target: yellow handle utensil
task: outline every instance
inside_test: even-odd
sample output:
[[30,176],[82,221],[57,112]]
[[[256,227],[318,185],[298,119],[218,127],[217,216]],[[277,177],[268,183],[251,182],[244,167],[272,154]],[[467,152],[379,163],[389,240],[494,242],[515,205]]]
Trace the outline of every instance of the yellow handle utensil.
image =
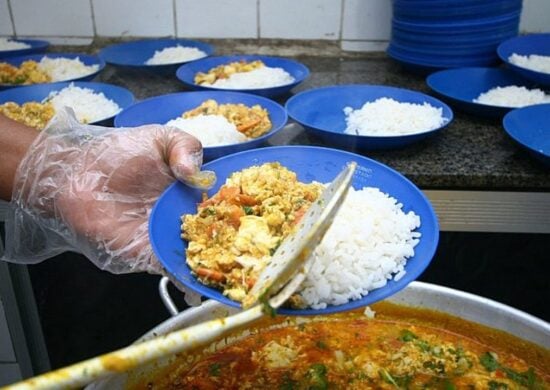
[[322,238],[335,216],[349,188],[357,164],[353,162],[346,167],[308,210],[294,233],[287,237],[277,250],[243,303],[247,310],[228,317],[209,321],[112,352],[5,387],[4,390],[26,390],[72,388],[85,385],[110,374],[123,372],[168,355],[192,349],[212,341],[230,331],[259,319],[265,314],[265,307],[278,308],[296,291],[306,276],[310,266],[309,255]]

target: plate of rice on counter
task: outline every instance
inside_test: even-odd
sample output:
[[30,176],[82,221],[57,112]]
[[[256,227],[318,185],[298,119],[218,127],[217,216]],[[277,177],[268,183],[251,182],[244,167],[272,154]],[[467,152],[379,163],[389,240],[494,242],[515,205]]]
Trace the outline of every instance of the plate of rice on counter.
[[550,95],[545,90],[538,87],[511,70],[502,68],[467,67],[444,70],[434,73],[427,77],[426,81],[428,86],[437,94],[454,106],[466,112],[476,115],[493,118],[501,118],[509,111],[516,108],[538,104],[550,103]]
[[194,136],[200,140],[203,146],[204,160],[210,160],[240,151],[261,146],[267,139],[283,128],[287,121],[287,114],[283,107],[272,100],[259,96],[235,92],[205,91],[196,91],[164,95],[144,100],[129,107],[116,116],[114,123],[116,127],[131,127],[149,124],[159,124],[173,126]]
[[220,56],[207,58],[183,65],[176,72],[177,78],[190,88],[198,90],[230,90],[250,93],[268,97],[283,95],[302,82],[309,76],[309,69],[304,65],[296,61],[284,58],[255,55],[236,55],[234,56]]
[[497,49],[497,53],[501,60],[505,62],[510,68],[526,79],[543,86],[550,86],[550,33],[533,34],[516,37],[505,41],[500,44]]
[[0,91],[0,113],[12,119],[37,129],[42,130],[59,109],[65,106],[72,108],[77,119],[82,123],[106,125],[112,124],[112,120],[116,114],[133,103],[134,97],[130,91],[124,88],[108,84],[91,82],[62,82],[57,83],[34,85]]
[[25,55],[44,52],[49,47],[49,42],[44,40],[30,39],[15,39],[0,37],[0,59]]
[[343,85],[341,86],[330,86],[312,89],[296,94],[287,101],[285,106],[289,116],[314,135],[324,140],[328,144],[351,150],[370,150],[400,148],[435,134],[449,124],[453,118],[453,112],[446,104],[428,95],[415,91],[393,87],[372,85]]
[[218,184],[206,194],[178,182],[170,186],[157,201],[150,218],[149,233],[155,253],[174,283],[231,306],[237,307],[279,244],[292,230],[326,185],[334,179],[349,162],[354,161],[358,164],[349,192],[333,223],[313,253],[314,263],[303,284],[279,313],[305,315],[333,313],[368,305],[396,293],[418,277],[430,263],[437,247],[439,235],[437,218],[428,200],[414,184],[397,172],[378,162],[356,154],[329,148],[306,146],[282,146],[250,150],[224,157],[204,165],[204,169],[215,171]]
[[0,61],[0,89],[4,89],[34,84],[44,84],[65,81],[91,81],[105,66],[105,62],[97,56],[92,55],[68,53],[48,53],[8,58]]
[[153,39],[149,40],[141,40],[111,45],[104,48],[99,52],[99,56],[106,62],[113,65],[118,66],[164,73],[169,72],[175,72],[178,67],[182,64],[212,55],[214,51],[213,47],[209,44],[197,41],[182,39]]

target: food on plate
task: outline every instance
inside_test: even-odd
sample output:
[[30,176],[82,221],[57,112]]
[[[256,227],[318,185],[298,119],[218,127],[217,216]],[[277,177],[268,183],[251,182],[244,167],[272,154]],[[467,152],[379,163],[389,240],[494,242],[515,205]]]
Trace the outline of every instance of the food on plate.
[[508,59],[511,63],[519,67],[520,67],[544,73],[550,73],[550,56],[538,55],[534,54],[530,55],[520,55],[514,52]]
[[35,102],[28,102],[21,105],[14,102],[7,102],[0,105],[0,113],[11,119],[24,124],[31,127],[41,131],[55,114],[55,110],[53,106],[50,102],[43,103]]
[[443,117],[442,109],[434,107],[426,102],[419,104],[400,102],[390,98],[383,97],[371,102],[367,102],[360,108],[355,110],[351,107],[345,107],[344,111],[347,128],[344,130],[344,134],[370,136],[390,136],[411,134],[425,132],[439,128],[447,122],[448,118]]
[[250,138],[256,138],[266,133],[271,129],[272,125],[270,120],[268,111],[257,104],[251,107],[241,104],[218,104],[214,99],[208,99],[198,107],[183,114],[183,118],[190,118],[202,115],[219,115],[223,116],[238,128],[236,129]]
[[0,62],[0,84],[9,84],[24,85],[40,83],[47,83],[52,81],[51,76],[47,74],[44,70],[40,69],[39,65],[36,61],[28,60],[30,61],[25,61],[18,67],[4,62]]
[[26,49],[31,47],[32,46],[24,42],[15,41],[7,38],[1,38],[0,36],[0,51],[4,51],[17,50]]
[[254,166],[231,175],[217,193],[199,204],[197,214],[182,216],[182,237],[189,242],[186,254],[187,263],[201,281],[223,289],[225,295],[235,300],[241,301],[254,284],[259,274],[280,243],[295,227],[309,205],[322,193],[322,185],[318,183],[305,184],[298,181],[296,175],[278,163],[269,163],[259,166]]
[[95,72],[99,69],[99,65],[85,65],[78,57],[74,59],[64,58],[50,58],[45,56],[38,62],[31,60],[25,61],[18,67],[5,62],[0,62],[0,84],[7,84],[26,85],[30,84],[54,82],[61,81],[83,77]]
[[550,355],[548,351],[504,333],[445,314],[424,309],[412,308],[383,302],[373,305],[374,319],[358,311],[329,316],[297,317],[270,320],[190,353],[179,356],[151,376],[142,377],[131,389],[257,389],[261,388],[282,389],[458,389],[547,389],[550,385]]
[[194,80],[196,84],[201,85],[229,89],[249,89],[274,87],[289,84],[295,81],[294,77],[280,67],[268,67],[262,60],[257,60],[249,62],[243,60],[219,66],[209,70],[207,73],[199,72],[195,75]]
[[208,99],[199,106],[182,114],[182,116],[166,123],[167,125],[177,127],[185,131],[199,139],[204,146],[216,146],[242,142],[259,137],[266,133],[273,127],[267,110],[258,105],[250,107],[243,104],[218,104],[214,99]]
[[158,65],[178,63],[185,62],[193,60],[204,57],[208,54],[199,49],[194,47],[187,47],[179,45],[168,47],[161,50],[156,50],[153,56],[144,63],[147,65]]
[[522,87],[513,85],[511,86],[493,88],[481,94],[475,99],[473,101],[477,103],[495,106],[512,107],[522,107],[537,104],[550,103],[550,95],[545,94],[545,92],[537,88],[531,89],[521,86]]
[[[324,187],[322,183],[314,182],[308,184],[298,181],[296,174],[276,162],[248,168],[232,174],[216,194],[199,204],[197,213],[182,216],[182,238],[188,241],[186,260],[191,269],[203,283],[219,288],[231,299],[241,301],[246,295],[280,243],[292,232],[309,207],[320,195]],[[305,281],[290,301],[291,306],[299,308],[308,307],[319,309],[361,298],[371,290],[384,286],[389,279],[398,279],[404,275],[407,258],[414,255],[414,247],[419,241],[420,233],[414,231],[420,226],[420,218],[412,212],[404,213],[397,201],[378,189],[366,187],[356,190],[351,187],[337,216],[323,239],[313,253],[313,264]]]
[[58,91],[53,91],[41,102],[28,102],[21,105],[11,102],[0,105],[0,112],[12,119],[40,130],[44,128],[57,111],[66,106],[72,108],[78,121],[82,123],[90,123],[111,117],[117,114],[121,109],[115,102],[109,99],[102,93],[97,93],[89,88],[82,88],[72,84]]

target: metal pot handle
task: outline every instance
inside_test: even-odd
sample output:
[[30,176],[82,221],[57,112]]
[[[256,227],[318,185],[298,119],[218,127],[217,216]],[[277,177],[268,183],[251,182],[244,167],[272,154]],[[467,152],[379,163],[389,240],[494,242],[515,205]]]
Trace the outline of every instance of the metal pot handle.
[[159,294],[162,301],[164,305],[170,314],[171,316],[175,316],[179,314],[179,310],[173,301],[169,293],[168,288],[168,284],[170,283],[170,279],[165,276],[160,279],[159,286]]

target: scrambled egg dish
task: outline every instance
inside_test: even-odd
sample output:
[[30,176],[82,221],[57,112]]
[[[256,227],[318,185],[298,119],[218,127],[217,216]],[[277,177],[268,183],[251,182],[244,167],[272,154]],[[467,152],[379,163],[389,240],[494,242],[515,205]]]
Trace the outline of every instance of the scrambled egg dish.
[[11,119],[39,130],[43,129],[54,115],[56,111],[51,103],[26,102],[22,105],[12,102],[7,102],[7,103],[0,105],[0,113]]
[[260,60],[249,62],[242,60],[240,61],[218,66],[209,70],[207,73],[199,72],[195,75],[194,82],[199,85],[209,85],[214,84],[217,80],[229,78],[232,74],[237,73],[248,72],[265,66],[264,62]]
[[46,83],[51,81],[51,77],[46,73],[38,68],[38,62],[32,60],[25,61],[18,67],[4,62],[0,63],[0,84],[11,84],[24,85],[40,83]]
[[214,99],[209,99],[204,102],[198,107],[192,110],[186,112],[181,116],[186,119],[202,115],[219,115],[224,116],[227,120],[235,125],[238,131],[242,133],[249,138],[256,138],[264,134],[270,130],[272,126],[269,116],[268,111],[259,105],[248,107],[243,104],[218,104]]
[[224,294],[234,300],[241,301],[252,287],[257,278],[280,243],[295,227],[310,205],[323,192],[323,184],[314,182],[307,185],[298,181],[295,173],[275,162],[251,167],[231,175],[217,193],[199,204],[197,214],[182,216],[182,238],[189,242],[186,254],[187,263],[201,282],[221,288]]

